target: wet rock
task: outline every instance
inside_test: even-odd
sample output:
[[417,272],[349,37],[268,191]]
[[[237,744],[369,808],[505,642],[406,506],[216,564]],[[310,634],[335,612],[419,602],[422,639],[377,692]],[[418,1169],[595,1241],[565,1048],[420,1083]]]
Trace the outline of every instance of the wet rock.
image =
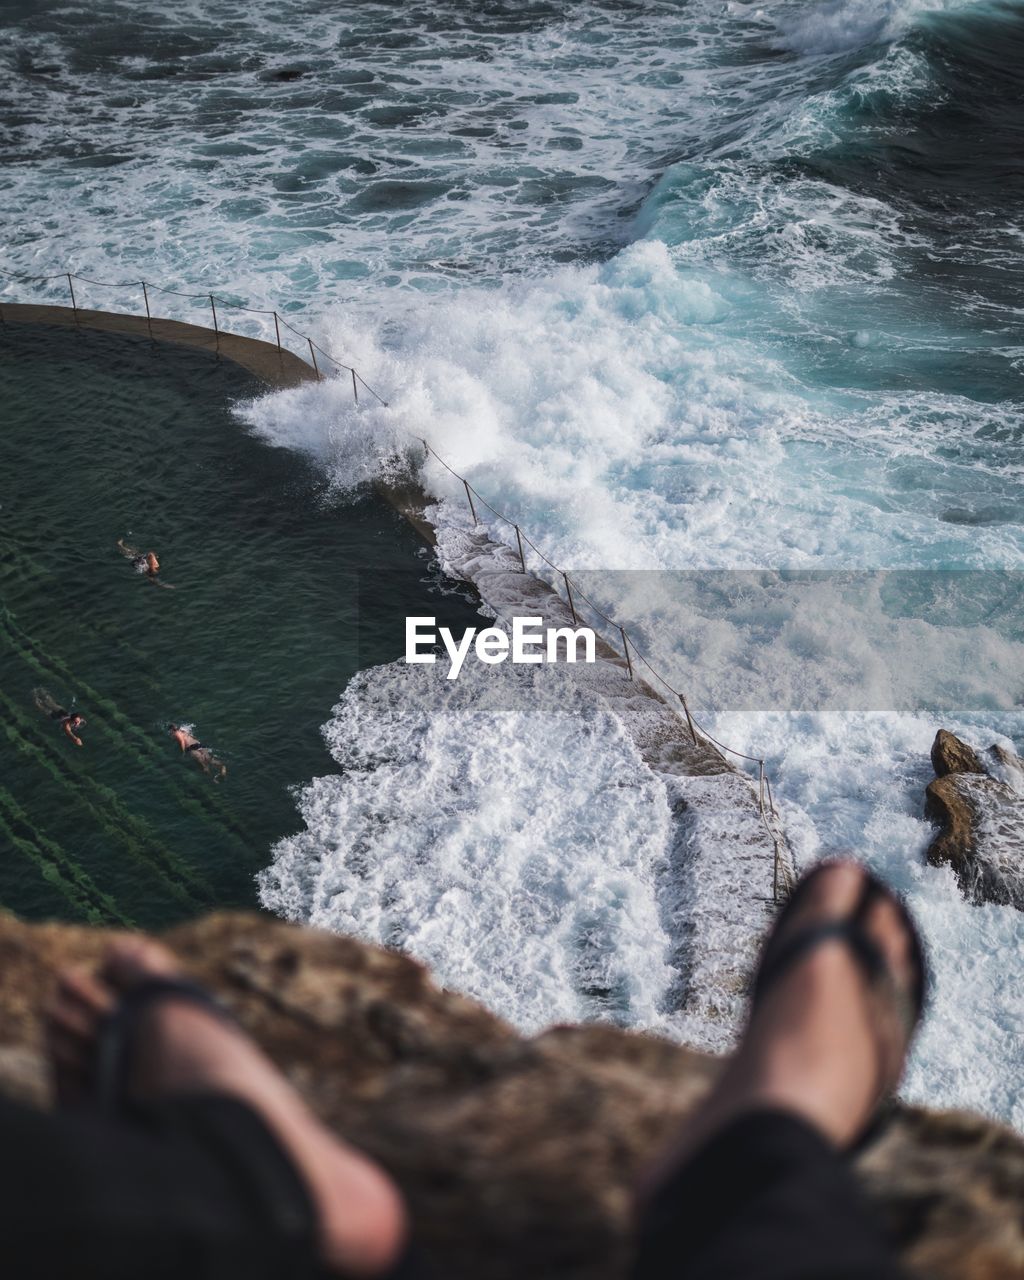
[[[426,970],[405,956],[340,937],[253,916],[217,915],[179,927],[165,937],[191,973],[214,989],[331,1127],[375,1156],[393,1175],[407,1198],[418,1236],[439,1273],[466,1280],[508,1280],[553,1273],[568,1280],[625,1280],[630,1256],[631,1189],[638,1174],[703,1098],[720,1068],[720,1060],[654,1037],[628,1033],[606,1025],[556,1027],[528,1040],[474,1001],[436,987]],[[980,1117],[906,1107],[856,1165],[863,1186],[880,1211],[910,1273],[945,1280],[1002,1280],[1020,1276],[1024,1249],[1024,1144],[1018,1136]],[[49,1104],[39,1016],[59,965],[97,961],[105,935],[80,927],[25,924],[0,915],[0,1090]]]
[[959,786],[958,776],[954,774],[936,778],[926,789],[925,816],[941,829],[927,851],[928,860],[934,865],[950,864],[963,884],[975,853],[974,832],[975,812],[970,798]]
[[996,744],[980,755],[950,732],[939,729],[930,755],[937,777],[926,789],[925,816],[939,827],[939,833],[928,848],[927,857],[932,864],[952,866],[964,895],[973,903],[991,902],[1024,910],[1024,763],[1012,752]]
[[1008,785],[1017,792],[1024,794],[1024,761],[1013,752],[998,744],[993,744],[986,753],[985,771]]
[[937,733],[931,749],[931,762],[937,778],[941,778],[951,773],[967,772],[974,773],[984,773],[985,769],[974,750],[949,731],[940,729]]

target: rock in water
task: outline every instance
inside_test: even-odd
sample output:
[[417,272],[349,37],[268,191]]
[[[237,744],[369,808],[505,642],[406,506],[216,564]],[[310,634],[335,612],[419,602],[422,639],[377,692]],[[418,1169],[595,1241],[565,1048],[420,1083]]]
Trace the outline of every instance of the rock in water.
[[984,773],[985,769],[974,750],[949,731],[940,729],[937,733],[931,749],[931,762],[937,778],[941,778],[951,773]]
[[991,902],[1024,910],[1024,760],[996,744],[980,755],[950,732],[939,729],[930,754],[937,777],[926,789],[925,815],[941,829],[926,854],[933,865],[951,864],[966,898],[975,903]]
[[[666,1041],[601,1025],[557,1027],[527,1040],[479,1004],[435,986],[425,969],[407,957],[346,938],[252,916],[217,915],[176,928],[165,938],[191,974],[211,986],[330,1126],[376,1158],[396,1179],[408,1200],[416,1232],[438,1273],[459,1280],[506,1280],[556,1275],[564,1280],[625,1280],[630,1265],[631,1188],[639,1172],[702,1099],[720,1067],[720,1060]],[[902,1107],[883,1137],[859,1158],[856,1169],[910,1272],[936,1280],[1020,1280],[1024,1255],[1024,1141],[982,1117]],[[96,962],[106,941],[102,932],[77,927],[25,924],[0,914],[0,1089],[48,1104],[39,1018],[59,965]]]

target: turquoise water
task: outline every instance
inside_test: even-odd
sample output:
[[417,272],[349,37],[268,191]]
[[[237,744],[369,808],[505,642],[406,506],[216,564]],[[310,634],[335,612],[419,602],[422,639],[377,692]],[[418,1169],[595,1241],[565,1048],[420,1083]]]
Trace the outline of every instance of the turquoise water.
[[[213,906],[255,906],[254,874],[266,863],[272,843],[295,824],[293,788],[334,767],[319,732],[325,713],[355,670],[400,655],[407,611],[476,619],[470,604],[434,589],[422,545],[405,521],[372,494],[355,503],[338,501],[310,462],[252,438],[232,413],[232,404],[263,392],[243,370],[199,352],[91,332],[8,326],[0,330],[0,395],[4,406],[0,450],[0,610],[0,904],[25,916],[164,924]],[[229,767],[219,785],[181,754],[165,729],[168,721],[187,722]],[[79,750],[35,707],[32,690],[42,687],[87,717]],[[118,537],[158,554],[169,591],[138,575],[114,545]]]

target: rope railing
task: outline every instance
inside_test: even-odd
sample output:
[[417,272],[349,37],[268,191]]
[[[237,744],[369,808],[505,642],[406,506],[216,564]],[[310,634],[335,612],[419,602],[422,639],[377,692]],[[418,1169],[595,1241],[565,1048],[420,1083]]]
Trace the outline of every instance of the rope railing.
[[[613,652],[621,650],[628,680],[638,680],[633,661],[638,660],[673,699],[666,703],[684,722],[695,748],[703,741],[727,765],[726,755],[757,765],[758,812],[765,831],[774,846],[772,900],[776,903],[793,888],[793,873],[783,854],[785,844],[764,758],[741,752],[719,741],[694,718],[684,693],[673,686],[654,666],[622,625],[599,608],[584,592],[578,582],[546,556],[522,530],[519,524],[497,509],[458,472],[422,437],[417,436],[428,457],[433,457],[463,486],[474,527],[482,524],[477,513],[477,503],[515,532],[517,554],[523,574],[530,572],[524,547],[529,547],[554,577],[547,585],[560,596],[563,589],[575,625],[580,623],[580,601],[616,635],[618,646],[602,636]],[[150,291],[209,303],[218,340],[221,332],[216,309],[218,305],[274,318],[277,351],[284,351],[279,330],[283,326],[307,344],[317,380],[323,379],[316,358],[316,353],[351,375],[354,401],[359,402],[358,389],[360,385],[385,408],[389,404],[352,366],[342,362],[288,322],[277,310],[253,308],[210,293],[188,293],[152,284],[146,281],[124,282],[99,281],[70,272],[31,276],[0,271],[0,278],[28,283],[66,280],[74,311],[79,310],[72,282],[76,280],[99,287],[122,288],[141,287],[151,334],[152,318],[149,302]]]
[[147,322],[151,328],[153,319],[164,319],[152,315],[149,303],[150,292],[191,300],[201,300],[208,304],[212,315],[214,332],[219,340],[222,329],[218,322],[217,305],[256,315],[272,316],[274,320],[276,345],[279,352],[286,350],[281,339],[282,326],[306,343],[310,354],[310,362],[318,380],[323,378],[316,357],[317,353],[333,365],[351,375],[354,400],[358,403],[360,386],[385,408],[388,402],[350,365],[342,361],[313,341],[311,337],[297,329],[275,310],[266,308],[255,308],[210,292],[196,293],[172,289],[143,280],[131,281],[104,281],[71,272],[61,272],[50,275],[22,275],[0,270],[0,278],[23,283],[47,282],[61,279],[66,281],[73,311],[77,313],[80,308],[74,289],[74,281],[104,288],[125,289],[142,288]]
[[[670,693],[682,709],[682,716],[694,746],[699,746],[702,738],[726,764],[726,754],[758,766],[758,813],[774,849],[772,899],[776,902],[793,888],[792,870],[783,856],[784,837],[778,824],[779,816],[773,797],[764,758],[739,751],[718,740],[694,718],[683,692],[675,688],[652,664],[624,627],[599,608],[584,592],[573,578],[544,554],[510,517],[499,511],[486,499],[431,446],[425,438],[419,437],[426,451],[463,485],[474,526],[479,523],[475,504],[481,505],[515,531],[520,565],[524,573],[529,572],[523,546],[528,546],[553,573],[556,580],[547,584],[560,595],[559,584],[563,587],[574,623],[579,623],[578,602],[583,601],[593,613],[617,634],[629,680],[635,680],[633,658],[638,659],[660,685]],[[676,702],[668,702],[671,708],[676,709]]]

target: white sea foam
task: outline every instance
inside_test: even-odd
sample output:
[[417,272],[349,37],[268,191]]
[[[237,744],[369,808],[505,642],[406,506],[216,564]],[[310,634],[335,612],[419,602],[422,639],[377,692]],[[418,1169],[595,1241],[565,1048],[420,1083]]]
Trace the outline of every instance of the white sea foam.
[[672,976],[654,880],[667,852],[670,824],[664,786],[646,767],[619,721],[563,671],[474,665],[450,683],[438,668],[395,665],[363,673],[350,683],[327,728],[327,740],[341,773],[315,780],[300,793],[299,806],[308,831],[278,844],[273,864],[261,877],[262,901],[282,914],[400,947],[430,963],[443,983],[484,999],[500,1013],[531,1030],[553,1021],[600,1017],[641,1024],[656,1023]]
[[[650,240],[632,245],[602,267],[565,269],[540,281],[463,292],[373,324],[360,316],[337,316],[331,332],[373,384],[388,388],[389,409],[353,400],[344,378],[254,403],[245,415],[272,442],[317,453],[341,486],[355,484],[402,453],[420,466],[422,436],[487,497],[573,567],[655,568],[907,566],[1012,566],[1024,563],[1024,528],[1003,519],[991,531],[969,516],[971,505],[1003,500],[1008,515],[1019,500],[1021,467],[994,454],[998,470],[984,475],[985,457],[970,447],[979,430],[1014,426],[1014,409],[936,393],[830,396],[808,388],[782,362],[742,336],[749,313],[724,282],[680,266],[664,243]],[[464,506],[462,488],[434,461],[420,468],[430,492]],[[946,511],[967,506],[968,519],[944,520]]]
[[[785,368],[736,337],[737,307],[707,280],[681,270],[664,244],[635,244],[604,267],[565,270],[540,282],[462,296],[390,324],[388,347],[365,325],[347,332],[364,368],[390,388],[391,410],[351,407],[343,382],[260,401],[245,411],[254,427],[276,443],[313,450],[342,486],[373,472],[378,456],[391,468],[401,453],[439,500],[437,519],[459,526],[470,520],[460,485],[410,441],[421,432],[483,493],[519,522],[557,562],[575,570],[595,599],[625,620],[652,658],[712,716],[717,734],[740,750],[767,756],[801,861],[844,847],[864,856],[920,906],[938,969],[933,1025],[945,1029],[965,1015],[963,979],[951,980],[952,939],[971,933],[982,918],[951,889],[948,872],[922,866],[930,830],[921,813],[929,746],[939,722],[969,729],[983,736],[1024,732],[1018,707],[1024,656],[1018,641],[972,622],[970,602],[947,618],[890,615],[871,581],[824,599],[781,579],[749,603],[715,613],[673,575],[605,570],[700,567],[1021,564],[1021,527],[952,524],[941,516],[980,482],[971,468],[950,459],[949,442],[1004,411],[948,396],[906,396],[884,428],[885,404],[866,397],[854,412],[807,393]],[[950,1104],[969,1103],[1024,1124],[1003,1073],[991,1069],[1021,1036],[1020,1012],[1001,966],[1021,946],[1022,918],[1010,908],[985,908],[988,933],[974,937],[985,957],[972,963],[972,1008],[982,1012],[976,1028],[958,1038],[956,1055],[931,1026],[923,1038],[907,1085],[909,1096]],[[925,477],[933,494],[922,504],[919,482],[904,490],[905,472]],[[483,511],[492,536],[511,542],[515,534]],[[751,713],[751,688],[776,716]],[[815,710],[839,693],[843,715]],[[526,1001],[509,1015],[536,1024]],[[1016,486],[1003,468],[988,484]],[[680,1035],[695,1028],[655,1022]],[[334,927],[350,923],[340,907]],[[654,988],[640,1004],[657,1005]]]
[[778,19],[781,46],[803,54],[814,55],[841,54],[865,45],[889,43],[897,39],[924,15],[982,7],[992,0],[922,0],[829,0],[811,6],[789,5]]

